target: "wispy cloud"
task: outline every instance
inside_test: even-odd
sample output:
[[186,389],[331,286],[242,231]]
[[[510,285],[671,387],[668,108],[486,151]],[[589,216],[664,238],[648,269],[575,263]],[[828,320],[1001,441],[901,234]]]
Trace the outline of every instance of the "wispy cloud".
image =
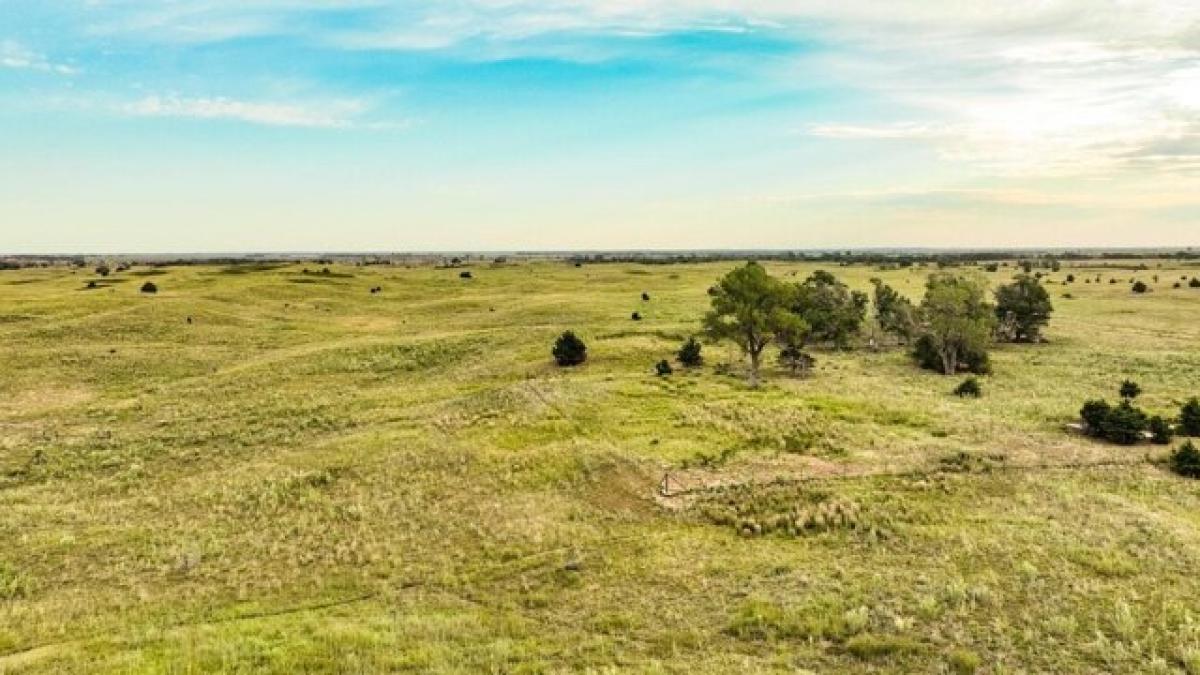
[[18,42],[10,40],[0,41],[0,67],[15,69],[49,72],[61,75],[76,75],[79,71],[76,67],[62,63],[57,63],[52,61],[44,55],[27,48]]
[[344,101],[316,106],[236,100],[222,97],[208,98],[189,98],[152,95],[119,107],[119,111],[130,115],[150,117],[172,117],[211,120],[233,120],[263,125],[336,129],[355,126],[355,118],[365,110],[365,105],[359,101]]
[[[183,142],[210,128],[233,123],[298,131],[211,136],[229,176],[268,166],[273,175],[288,175],[312,156],[288,154],[310,142],[325,145],[335,135],[309,132],[405,127],[379,123],[411,114],[428,121],[394,143],[337,143],[328,177],[304,192],[313,207],[301,216],[345,220],[319,206],[340,192],[363,205],[362,220],[378,219],[379,241],[391,241],[395,214],[446,228],[421,227],[421,236],[462,223],[489,223],[498,241],[538,243],[536,229],[573,218],[628,244],[652,245],[646,237],[675,226],[679,236],[707,246],[744,238],[759,226],[776,228],[773,242],[794,246],[797,237],[880,243],[943,240],[946,231],[977,242],[1027,240],[1029,233],[1106,243],[1147,237],[1195,243],[1196,179],[1200,173],[1200,2],[1194,0],[0,0],[7,23],[0,41],[0,77],[22,85],[1,91],[7,150],[42,158],[41,133],[80,133],[79,152],[63,152],[63,166],[85,166],[94,157],[115,157],[136,143],[161,142],[128,124],[100,127],[94,117],[163,118],[187,127]],[[37,191],[40,173],[30,172],[5,186],[20,199],[0,199],[0,212]],[[478,194],[417,188],[400,176],[456,186],[484,185]],[[340,184],[368,161],[397,170],[373,172],[370,180]],[[487,235],[483,228],[461,225],[464,243]],[[237,208],[214,206],[215,221],[243,215]],[[268,219],[277,211],[238,193]],[[170,182],[181,194],[204,181]],[[34,72],[78,73],[76,77],[31,77]],[[657,213],[648,205],[670,202],[671,210]],[[492,220],[530,234],[525,240]],[[262,162],[233,162],[238,152]],[[144,181],[130,183],[129,194],[144,190]],[[82,150],[106,143],[110,153]],[[113,222],[125,222],[127,213],[112,213]]]

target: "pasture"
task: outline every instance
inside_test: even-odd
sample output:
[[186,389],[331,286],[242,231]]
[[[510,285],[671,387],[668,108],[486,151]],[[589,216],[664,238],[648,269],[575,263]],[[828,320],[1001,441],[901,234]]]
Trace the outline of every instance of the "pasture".
[[[660,265],[526,261],[448,269],[430,266],[276,265],[136,267],[103,278],[63,268],[0,271],[0,672],[804,672],[1200,672],[1200,485],[1162,469],[1163,446],[1118,447],[1067,432],[1085,398],[1115,397],[1124,378],[1139,382],[1146,411],[1174,415],[1184,399],[1200,394],[1200,289],[1172,284],[1200,274],[1193,262],[1071,262],[1046,277],[1055,311],[1042,344],[997,346],[978,401],[950,394],[960,379],[917,369],[900,346],[819,352],[812,376],[792,379],[770,360],[761,389],[747,387],[741,354],[730,344],[704,344],[705,365],[658,377],[653,367],[698,330],[710,286],[735,263]],[[825,267],[858,290],[876,275],[917,301],[930,268]],[[797,507],[820,524],[801,533],[745,534],[740,524],[784,517]],[[587,364],[563,370],[549,356],[554,337],[570,328],[588,344]],[[817,264],[766,263],[778,277],[803,279]],[[1015,273],[1008,265],[986,274],[993,287]],[[1151,293],[1130,292],[1133,277],[1148,283]],[[151,279],[158,293],[138,292]]]

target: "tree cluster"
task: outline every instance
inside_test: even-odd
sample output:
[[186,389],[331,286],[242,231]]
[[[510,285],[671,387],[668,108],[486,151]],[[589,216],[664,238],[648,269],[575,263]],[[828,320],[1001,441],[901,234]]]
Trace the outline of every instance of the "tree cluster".
[[811,369],[815,359],[804,350],[811,343],[822,343],[840,349],[848,348],[860,331],[869,303],[868,294],[851,290],[830,273],[819,269],[801,283],[789,283],[773,277],[759,263],[751,262],[731,271],[710,289],[712,309],[704,316],[703,324],[706,335],[712,340],[730,340],[736,343],[750,360],[750,384],[757,386],[764,351],[773,343],[780,348],[780,363],[795,374],[802,374]]

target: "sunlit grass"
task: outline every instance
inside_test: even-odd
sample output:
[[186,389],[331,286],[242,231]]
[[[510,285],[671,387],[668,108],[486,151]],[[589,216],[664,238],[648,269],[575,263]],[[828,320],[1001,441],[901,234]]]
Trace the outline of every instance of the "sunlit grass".
[[[589,669],[661,672],[836,671],[1124,671],[1200,669],[1200,620],[1194,612],[1200,554],[1200,490],[1142,459],[1161,449],[1101,445],[1063,430],[1086,398],[1109,396],[1127,376],[1141,383],[1146,410],[1167,415],[1200,390],[1200,289],[1171,289],[1172,281],[1198,270],[1166,264],[1144,271],[1068,267],[1049,276],[1056,310],[1045,344],[998,347],[980,400],[953,396],[958,380],[915,369],[900,348],[821,353],[811,377],[794,380],[772,367],[759,391],[745,385],[740,356],[727,345],[705,345],[706,366],[659,378],[652,368],[697,329],[709,285],[732,265],[583,265],[546,262],[474,268],[470,281],[453,269],[333,266],[332,275],[302,274],[302,266],[155,269],[156,297],[139,295],[141,268],[109,277],[107,287],[82,291],[91,274],[57,269],[0,272],[0,633],[0,670],[18,672],[576,671]],[[744,499],[744,517],[777,518],[795,502],[853,504],[853,517],[830,511],[838,526],[751,533],[704,515],[705,499]],[[877,275],[916,299],[927,270],[832,269],[857,289]],[[549,358],[552,339],[569,327],[589,343],[589,363],[562,371]],[[656,485],[668,471],[683,488],[748,483],[748,488],[655,501]],[[802,279],[815,266],[771,263],[773,273]],[[1126,278],[1163,279],[1146,295],[1131,294]],[[996,284],[1014,273],[1010,266],[987,276]]]

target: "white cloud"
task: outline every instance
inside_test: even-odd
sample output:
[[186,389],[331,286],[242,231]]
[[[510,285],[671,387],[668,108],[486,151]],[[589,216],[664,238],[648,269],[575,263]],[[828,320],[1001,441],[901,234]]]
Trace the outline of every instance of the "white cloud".
[[[806,126],[811,135],[850,142],[900,141],[927,144],[943,159],[1006,175],[1096,175],[1151,165],[1164,171],[1193,166],[1185,160],[1153,161],[1157,154],[1144,150],[1178,143],[1200,119],[1200,2],[1190,0],[962,0],[953,4],[916,0],[735,0],[485,0],[390,2],[380,0],[197,0],[185,3],[145,3],[134,0],[96,1],[88,25],[91,33],[132,40],[202,43],[256,36],[285,36],[327,48],[417,51],[458,49],[461,58],[487,60],[539,49],[553,57],[598,60],[621,55],[621,45],[599,50],[569,36],[606,35],[630,39],[686,30],[770,31],[774,35],[816,40],[816,51],[797,56],[792,70],[780,67],[777,60],[758,66],[785,86],[808,84],[856,92],[874,99],[873,114],[858,119],[836,117]],[[220,99],[148,98],[131,107],[134,114],[236,119],[265,124],[320,127],[348,126],[356,111]],[[10,67],[63,68],[5,42],[0,62]],[[330,12],[362,12],[346,21],[324,21]],[[544,36],[566,36],[565,40],[536,41]]]
[[214,120],[234,120],[264,125],[319,128],[347,128],[355,125],[354,118],[365,110],[365,105],[357,101],[343,101],[316,106],[243,101],[220,97],[212,98],[183,98],[176,96],[162,96],[152,95],[121,107],[119,111],[131,115],[153,117],[177,117]]
[[1161,2],[1090,3],[1043,2],[1022,22],[1002,11],[971,13],[959,28],[936,16],[913,24],[914,15],[904,15],[907,29],[891,31],[870,22],[842,27],[844,53],[833,54],[823,64],[831,77],[879,100],[878,113],[859,124],[836,118],[806,127],[811,135],[857,142],[900,140],[926,143],[946,160],[1000,175],[1061,176],[1104,176],[1132,170],[1194,170],[1194,163],[1173,156],[1170,161],[1152,161],[1143,149],[1177,141],[1200,121],[1200,47],[1186,37],[1200,25],[1200,3]]
[[17,42],[9,40],[0,41],[0,67],[15,69],[30,70],[55,73],[61,75],[74,75],[79,72],[77,68],[66,64],[52,62],[45,56],[29,49]]

